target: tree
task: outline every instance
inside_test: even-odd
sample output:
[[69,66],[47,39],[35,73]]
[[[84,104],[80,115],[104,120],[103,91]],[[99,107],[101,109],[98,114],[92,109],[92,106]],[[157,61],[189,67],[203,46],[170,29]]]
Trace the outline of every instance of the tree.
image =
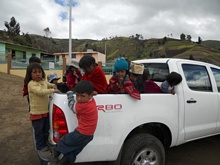
[[16,19],[13,17],[11,18],[9,24],[6,20],[5,23],[5,27],[6,25],[8,35],[11,36],[19,35],[20,33],[20,27],[19,23],[17,23]]
[[163,39],[162,44],[164,45],[166,43],[167,39],[166,35]]
[[202,40],[201,37],[198,37],[198,42],[196,43],[201,44]]
[[185,34],[182,33],[180,36],[180,38],[181,40],[185,40]]
[[140,39],[143,40],[144,38],[142,34],[140,34]]
[[191,35],[187,35],[187,40],[190,41],[191,41]]
[[160,45],[161,44],[159,39],[158,41],[158,45]]
[[45,32],[45,36],[48,38],[50,36],[51,32],[49,28],[50,27],[45,28],[43,31]]
[[135,40],[139,40],[139,39],[143,40],[143,35],[141,34],[137,34],[134,36],[135,35],[130,36],[130,38],[134,38]]
[[134,38],[134,35],[132,35],[131,38]]
[[140,34],[136,34],[136,35],[135,39],[139,40],[140,36]]

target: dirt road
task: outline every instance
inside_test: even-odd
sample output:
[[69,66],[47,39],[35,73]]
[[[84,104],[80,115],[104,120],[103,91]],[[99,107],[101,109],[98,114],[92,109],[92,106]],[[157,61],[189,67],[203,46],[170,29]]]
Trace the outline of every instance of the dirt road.
[[9,165],[16,165],[14,164],[23,165],[29,165],[37,161],[33,147],[31,132],[31,125],[28,112],[27,106],[27,102],[26,98],[22,98],[23,78],[11,75],[5,74],[0,72],[0,87],[1,85],[0,92],[0,130],[0,164]]
[[[27,102],[26,98],[22,98],[23,78],[11,75],[5,74],[0,72],[0,87],[1,85],[0,94],[0,165],[37,165],[39,164],[34,151],[32,137],[31,125],[29,117]],[[171,148],[166,151],[166,165],[220,165],[220,136],[216,136],[188,143],[177,147]],[[116,163],[101,163],[85,163],[79,165],[103,165],[105,164],[112,165]]]

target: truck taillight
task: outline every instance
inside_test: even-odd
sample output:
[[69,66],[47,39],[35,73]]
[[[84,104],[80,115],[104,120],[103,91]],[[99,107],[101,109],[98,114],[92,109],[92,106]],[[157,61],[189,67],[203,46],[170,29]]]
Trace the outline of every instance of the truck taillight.
[[63,112],[58,106],[54,105],[53,106],[53,113],[52,117],[53,129],[53,141],[57,143],[62,136],[68,133],[67,125],[64,113]]

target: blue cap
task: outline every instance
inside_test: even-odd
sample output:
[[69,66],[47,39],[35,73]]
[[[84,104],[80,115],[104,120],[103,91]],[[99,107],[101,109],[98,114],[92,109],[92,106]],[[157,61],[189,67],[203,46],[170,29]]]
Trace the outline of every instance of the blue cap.
[[115,72],[125,70],[127,71],[128,69],[128,62],[123,58],[117,58],[115,63],[114,66],[114,71],[112,72]]

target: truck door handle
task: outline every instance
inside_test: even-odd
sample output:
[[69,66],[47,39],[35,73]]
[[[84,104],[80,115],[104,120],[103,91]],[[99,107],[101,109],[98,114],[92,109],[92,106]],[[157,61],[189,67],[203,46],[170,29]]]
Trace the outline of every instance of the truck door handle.
[[192,100],[187,100],[187,103],[196,103],[198,101],[194,100],[190,99]]

